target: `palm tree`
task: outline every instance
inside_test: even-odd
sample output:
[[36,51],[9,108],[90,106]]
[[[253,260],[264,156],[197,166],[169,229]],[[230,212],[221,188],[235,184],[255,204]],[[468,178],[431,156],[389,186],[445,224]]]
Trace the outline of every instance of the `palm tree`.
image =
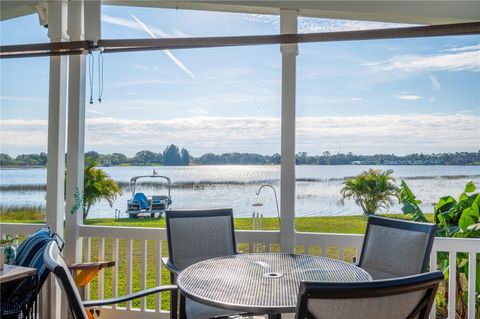
[[392,176],[393,170],[387,170],[385,171],[370,169],[351,179],[348,179],[343,182],[343,187],[340,192],[342,196],[342,202],[346,199],[354,199],[357,205],[361,207],[365,215],[374,214],[380,209],[390,207],[394,202],[394,198],[398,198],[398,190],[395,184],[395,178]]
[[87,216],[92,205],[101,200],[107,200],[111,207],[113,206],[113,202],[117,197],[117,196],[122,194],[122,191],[115,181],[102,169],[97,168],[98,162],[89,158],[85,159],[84,182],[83,207],[83,214],[84,220]]

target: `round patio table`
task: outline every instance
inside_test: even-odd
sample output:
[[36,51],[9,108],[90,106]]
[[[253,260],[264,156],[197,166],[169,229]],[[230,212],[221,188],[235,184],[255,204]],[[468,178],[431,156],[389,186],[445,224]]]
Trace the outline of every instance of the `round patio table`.
[[182,271],[177,278],[177,285],[183,295],[203,304],[230,310],[233,312],[253,314],[269,314],[271,318],[279,318],[281,313],[295,313],[299,286],[301,281],[326,282],[356,282],[371,281],[372,277],[365,270],[345,262],[329,258],[317,256],[276,253],[258,253],[256,254],[240,254],[210,259],[194,264]]

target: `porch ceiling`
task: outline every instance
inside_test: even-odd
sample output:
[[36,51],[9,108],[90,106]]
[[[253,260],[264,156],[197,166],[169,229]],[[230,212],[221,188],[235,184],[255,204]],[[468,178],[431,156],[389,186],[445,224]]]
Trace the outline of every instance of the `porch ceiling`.
[[[184,0],[174,1],[118,0],[102,0],[103,4],[110,5],[117,5],[198,10],[216,11],[278,15],[280,8],[298,10],[300,16],[375,21],[421,24],[436,24],[470,22],[480,20],[480,2],[476,1],[414,1],[410,0],[394,1],[282,1],[269,0],[265,1],[209,0],[188,1]],[[0,0],[0,19],[4,20],[35,13],[34,4],[45,3],[47,1]]]

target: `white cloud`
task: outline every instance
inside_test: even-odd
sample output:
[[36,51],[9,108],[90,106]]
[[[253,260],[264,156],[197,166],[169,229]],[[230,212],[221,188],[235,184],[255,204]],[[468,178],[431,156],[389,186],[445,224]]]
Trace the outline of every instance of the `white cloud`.
[[11,101],[26,102],[41,103],[48,102],[48,100],[46,99],[37,98],[22,96],[8,96],[2,95],[4,96],[0,96],[0,100]]
[[429,98],[428,103],[432,103],[436,100],[435,99],[433,96]]
[[147,70],[148,68],[147,66],[138,64],[136,64],[133,66],[137,69],[143,70]]
[[197,108],[193,109],[190,109],[185,112],[188,113],[196,115],[204,115],[208,114],[208,111],[203,108]]
[[[177,66],[191,77],[193,78],[194,76],[193,72],[192,72],[177,58],[176,58],[170,50],[162,50]],[[157,34],[151,30],[151,28],[144,23],[135,16],[134,15],[130,13],[130,14],[137,22],[142,28],[145,32],[146,32],[153,38],[158,38]]]
[[100,111],[91,109],[87,109],[86,112],[87,112],[99,115],[105,115],[105,113]]
[[399,99],[404,100],[418,100],[423,98],[423,97],[415,95],[402,94],[400,95],[395,96]]
[[172,36],[177,38],[188,37],[192,37],[192,35],[185,33],[182,31],[178,30],[174,30],[172,34]]
[[403,27],[409,27],[413,25],[378,22],[361,21],[347,20],[328,19],[310,18],[304,18],[300,17],[298,24],[298,29],[300,33],[315,33],[328,32],[351,31],[363,30],[378,29],[396,28]]
[[[152,27],[145,24],[132,14],[131,15],[137,22],[133,22],[129,20],[110,16],[108,15],[102,14],[102,21],[105,22],[117,25],[146,32],[153,38],[159,38],[157,37],[166,38],[171,37],[170,35],[164,32],[158,28]],[[162,50],[177,66],[191,77],[194,77],[194,74],[169,50]]]
[[[297,150],[317,154],[326,148],[335,152],[376,153],[444,152],[465,150],[474,151],[474,145],[465,137],[479,131],[478,125],[480,116],[471,114],[406,114],[400,115],[331,116],[319,117],[297,117]],[[248,151],[267,154],[279,151],[280,141],[280,119],[271,117],[225,117],[193,116],[166,120],[140,120],[120,119],[104,117],[88,118],[86,124],[86,139],[87,147],[102,152],[120,151],[131,154],[141,149],[163,149],[165,145],[172,143],[186,147],[196,155],[206,152]],[[47,121],[13,120],[1,120],[1,134],[0,139],[3,150],[7,152],[20,146],[38,147],[47,143]],[[27,131],[33,134],[21,134]]]
[[149,80],[151,79],[145,80],[141,79],[137,80],[138,79],[134,80],[124,81],[120,82],[106,83],[105,87],[122,87],[141,86],[146,85],[167,84],[179,84],[183,83],[183,82],[176,79],[159,79]]
[[279,25],[280,19],[278,15],[274,15],[256,14],[243,14],[242,17],[245,20],[251,22],[267,24],[276,26]]
[[[326,19],[316,18],[299,17],[298,22],[298,33],[316,33],[327,32],[348,31],[376,29],[394,28],[412,26],[412,25],[381,22],[358,21],[354,20]],[[252,14],[243,14],[243,19],[250,22],[265,24],[278,27],[280,22],[279,16],[274,15]]]
[[428,55],[403,55],[395,56],[390,59],[378,62],[364,64],[364,65],[383,71],[402,71],[406,72],[431,71],[439,70],[448,71],[472,71],[476,72],[480,71],[480,57],[479,59],[480,50],[470,51],[455,53]]
[[[102,13],[101,20],[104,22],[129,28],[134,29],[141,31],[145,31],[141,24],[126,19],[110,16]],[[150,27],[150,29],[153,33],[159,37],[162,37],[167,38],[172,37],[171,35],[164,32],[160,29],[154,27]]]
[[358,97],[351,97],[350,100],[355,101],[359,101],[364,100],[364,98]]
[[480,50],[480,44],[476,44],[478,45],[465,46],[461,47],[456,47],[444,50],[444,51],[451,52],[468,51]]
[[438,80],[435,76],[431,75],[429,77],[432,83],[432,88],[437,91],[440,89],[440,84]]
[[[0,120],[0,143],[2,146],[2,152],[7,152],[9,146],[19,146],[23,145],[34,146],[43,146],[47,145],[47,130],[48,128],[47,121],[43,120],[32,120],[10,119],[8,120]],[[28,131],[28,135],[24,133]]]

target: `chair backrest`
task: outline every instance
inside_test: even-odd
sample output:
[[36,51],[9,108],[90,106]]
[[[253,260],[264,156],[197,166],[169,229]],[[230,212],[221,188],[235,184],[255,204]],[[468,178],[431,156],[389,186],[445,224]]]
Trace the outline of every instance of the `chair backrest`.
[[443,273],[439,271],[406,277],[366,282],[344,283],[336,283],[302,282],[300,286],[296,315],[296,319],[329,319],[333,318],[338,319],[354,318],[359,319],[427,319],[439,284],[443,279]]
[[43,255],[49,243],[53,241],[56,241],[60,249],[63,249],[63,241],[57,233],[52,233],[48,226],[39,229],[23,241],[18,248],[15,261],[15,265],[20,266],[34,268],[37,270],[37,291],[39,291],[48,276],[49,272],[45,265]]
[[436,228],[436,224],[422,223],[372,216],[369,217],[360,259],[359,266],[371,274],[374,279],[383,279],[413,275],[421,273],[426,270],[427,265],[434,239]]
[[236,254],[236,245],[234,227],[233,213],[232,209],[217,209],[213,210],[166,211],[166,222],[170,262],[177,268],[181,270],[195,263],[211,258]]
[[75,319],[88,319],[86,311],[84,307],[76,285],[71,274],[60,253],[58,246],[56,242],[50,242],[47,247],[46,251],[44,253],[44,260],[48,269],[53,272],[61,286],[63,291],[67,297],[71,313]]

